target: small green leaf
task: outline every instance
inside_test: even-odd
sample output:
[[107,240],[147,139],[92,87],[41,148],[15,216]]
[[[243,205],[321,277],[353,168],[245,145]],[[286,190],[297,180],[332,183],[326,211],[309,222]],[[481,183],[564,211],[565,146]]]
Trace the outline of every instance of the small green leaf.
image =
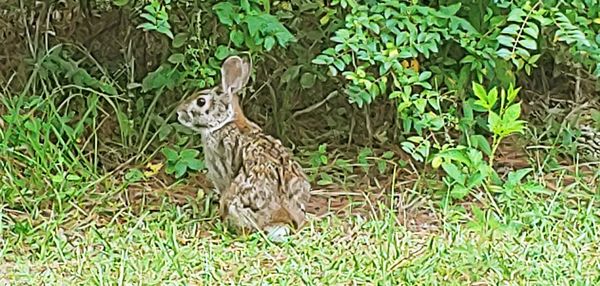
[[175,164],[174,169],[175,174],[176,178],[180,178],[181,177],[185,174],[187,170],[187,165],[182,161],[180,161]]
[[481,100],[485,102],[487,105],[487,93],[484,87],[478,83],[477,82],[473,82],[472,85],[473,91],[476,97]]
[[329,56],[325,55],[318,55],[314,60],[313,58],[312,63],[320,65],[324,65],[333,63],[334,59]]
[[450,196],[455,199],[462,199],[468,195],[469,191],[469,189],[464,186],[460,184],[457,184],[453,186],[451,192],[450,191]]
[[532,25],[530,25],[523,30],[524,33],[530,36],[534,39],[537,39],[539,35],[539,30],[538,26],[530,22],[528,23]]
[[229,56],[230,55],[230,51],[229,48],[223,45],[219,45],[216,50],[215,53],[215,57],[219,60],[223,60]]
[[498,92],[497,87],[494,87],[488,92],[487,97],[487,105],[491,108],[493,108],[498,98]]
[[301,66],[302,65],[297,65],[290,67],[282,74],[281,78],[281,82],[286,83],[287,83],[298,77]]
[[505,48],[502,48],[497,51],[496,50],[496,55],[497,55],[503,59],[506,60],[510,59],[513,55],[512,52]]
[[124,6],[128,4],[129,0],[113,0],[113,2],[116,6],[120,7]]
[[176,53],[169,56],[168,61],[171,63],[176,64],[180,64],[184,62],[185,61],[185,57],[183,54],[179,53]]
[[230,33],[230,39],[234,44],[236,47],[240,47],[243,45],[244,41],[244,33],[238,30],[232,30]]
[[394,154],[395,153],[391,151],[387,151],[381,156],[386,159],[390,159],[393,158]]
[[197,159],[187,159],[187,164],[188,168],[196,171],[204,169],[205,166],[204,161]]
[[519,23],[523,22],[524,17],[528,16],[526,15],[528,14],[521,9],[519,8],[512,8],[508,18],[508,21],[515,22],[519,22]]
[[515,121],[520,117],[521,108],[520,103],[516,103],[509,106],[505,111],[503,116],[503,120],[506,121],[510,122]]
[[435,157],[434,157],[431,164],[434,169],[438,169],[441,165],[443,161],[442,157],[438,156],[437,156]]
[[533,170],[532,168],[523,168],[525,169],[520,169],[516,171],[511,172],[508,174],[508,178],[507,182],[509,183],[516,184],[520,183],[523,178]]
[[66,176],[66,180],[69,181],[80,181],[81,179],[81,177],[75,174],[69,174]]
[[476,134],[478,135],[471,135],[470,138],[471,143],[477,148],[481,149],[487,156],[491,155],[491,147],[489,144],[488,140],[482,135]]
[[170,148],[166,147],[165,146],[162,150],[162,154],[166,157],[167,161],[173,162],[177,160],[178,159],[178,155],[176,151]]
[[143,13],[139,16],[149,21],[154,27],[155,24],[156,26],[157,20],[153,15],[147,13]]
[[461,3],[459,2],[449,6],[441,6],[439,9],[441,14],[449,18],[450,16],[454,16],[458,11],[461,7]]
[[194,149],[186,149],[182,151],[181,151],[179,155],[180,158],[185,159],[191,159],[195,158],[199,155],[199,151]]
[[506,27],[502,30],[502,33],[511,35],[516,36],[519,34],[520,26],[516,24],[512,24]]
[[313,87],[315,83],[316,79],[316,78],[315,74],[306,72],[308,73],[306,73],[302,74],[300,81],[301,86],[306,89]]
[[484,181],[485,177],[484,173],[478,172],[468,177],[466,187],[470,189],[478,187],[482,185]]
[[155,30],[156,30],[156,26],[150,23],[143,23],[139,25],[135,28],[140,28],[146,31]]
[[457,166],[451,163],[445,162],[444,161],[441,166],[447,174],[449,176],[456,182],[459,184],[463,185],[465,183],[466,179],[465,175],[459,170]]
[[179,48],[183,46],[186,42],[187,40],[187,33],[178,33],[174,38],[172,42],[173,49],[174,48]]
[[490,111],[489,115],[488,116],[488,126],[491,132],[492,132],[497,135],[503,134],[502,133],[501,119],[500,116],[493,111]]
[[387,164],[386,161],[378,161],[377,164],[377,166],[379,173],[383,174],[383,172],[384,174],[387,168]]
[[535,40],[531,39],[521,39],[519,42],[519,44],[526,48],[530,50],[534,50],[537,49],[537,44]]
[[429,71],[426,71],[422,72],[419,76],[419,81],[425,81],[429,79],[431,77],[432,73]]
[[235,18],[240,16],[238,16],[238,9],[236,9],[232,3],[225,1],[220,1],[219,3],[214,5],[212,9],[214,10],[217,15],[218,18],[221,23],[228,26],[232,26],[234,24],[234,20]]
[[272,49],[276,43],[275,38],[271,36],[267,36],[264,41],[264,46],[267,51],[273,50]]
[[505,35],[500,35],[498,36],[497,37],[497,41],[502,45],[508,47],[512,47],[515,41],[513,38]]

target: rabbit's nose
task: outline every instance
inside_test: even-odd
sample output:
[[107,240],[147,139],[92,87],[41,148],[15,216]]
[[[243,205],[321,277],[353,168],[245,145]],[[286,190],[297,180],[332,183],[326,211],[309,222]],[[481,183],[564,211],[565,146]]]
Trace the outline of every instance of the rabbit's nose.
[[179,110],[177,111],[178,119],[181,122],[188,122],[190,121],[190,117],[187,112],[188,111],[183,110]]

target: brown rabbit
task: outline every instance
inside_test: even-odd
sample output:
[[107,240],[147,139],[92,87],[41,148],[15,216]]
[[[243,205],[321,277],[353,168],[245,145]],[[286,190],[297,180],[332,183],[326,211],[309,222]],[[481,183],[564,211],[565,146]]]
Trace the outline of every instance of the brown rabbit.
[[223,63],[221,71],[222,83],[220,87],[199,91],[177,108],[178,121],[185,126],[200,133],[202,139],[208,175],[220,196],[220,216],[238,228],[246,231],[261,230],[274,234],[300,228],[305,223],[305,206],[310,196],[310,185],[299,164],[294,161],[290,153],[279,140],[263,133],[259,127],[245,117],[240,107],[237,94],[244,88],[249,79],[251,67],[249,62],[237,56],[231,56]]

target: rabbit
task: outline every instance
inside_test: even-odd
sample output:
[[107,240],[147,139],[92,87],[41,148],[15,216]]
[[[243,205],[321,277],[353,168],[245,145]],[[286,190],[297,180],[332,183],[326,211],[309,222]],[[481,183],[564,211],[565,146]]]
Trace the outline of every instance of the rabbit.
[[306,220],[305,206],[310,198],[311,186],[299,163],[293,160],[291,153],[278,139],[264,133],[258,125],[246,118],[240,106],[238,94],[246,86],[250,76],[251,64],[246,60],[238,56],[230,56],[223,63],[221,69],[221,86],[197,92],[177,107],[178,121],[184,126],[200,134],[204,150],[205,160],[208,171],[207,175],[214,185],[219,197],[219,212],[223,220],[244,232],[263,231],[270,235],[286,235],[301,228]]

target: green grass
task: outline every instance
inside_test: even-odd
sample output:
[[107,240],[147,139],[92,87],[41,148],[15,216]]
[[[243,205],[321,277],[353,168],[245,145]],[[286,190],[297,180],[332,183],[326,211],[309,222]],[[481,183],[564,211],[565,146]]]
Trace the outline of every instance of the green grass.
[[414,232],[399,224],[394,211],[381,209],[378,219],[367,219],[357,215],[344,217],[328,215],[318,218],[312,217],[308,226],[286,243],[276,244],[266,241],[258,234],[243,237],[233,236],[223,231],[218,219],[203,213],[203,200],[179,204],[166,199],[154,205],[149,204],[140,210],[107,196],[91,210],[74,209],[63,213],[39,209],[29,215],[4,207],[0,211],[0,279],[11,281],[13,285],[192,285],[232,284],[237,285],[337,285],[343,284],[396,285],[598,285],[600,278],[599,212],[596,200],[574,202],[568,194],[559,194],[551,200],[529,200],[527,207],[532,211],[519,213],[499,219],[492,212],[484,211],[473,217],[461,207],[456,206],[436,214],[441,218],[437,229],[427,232]]

